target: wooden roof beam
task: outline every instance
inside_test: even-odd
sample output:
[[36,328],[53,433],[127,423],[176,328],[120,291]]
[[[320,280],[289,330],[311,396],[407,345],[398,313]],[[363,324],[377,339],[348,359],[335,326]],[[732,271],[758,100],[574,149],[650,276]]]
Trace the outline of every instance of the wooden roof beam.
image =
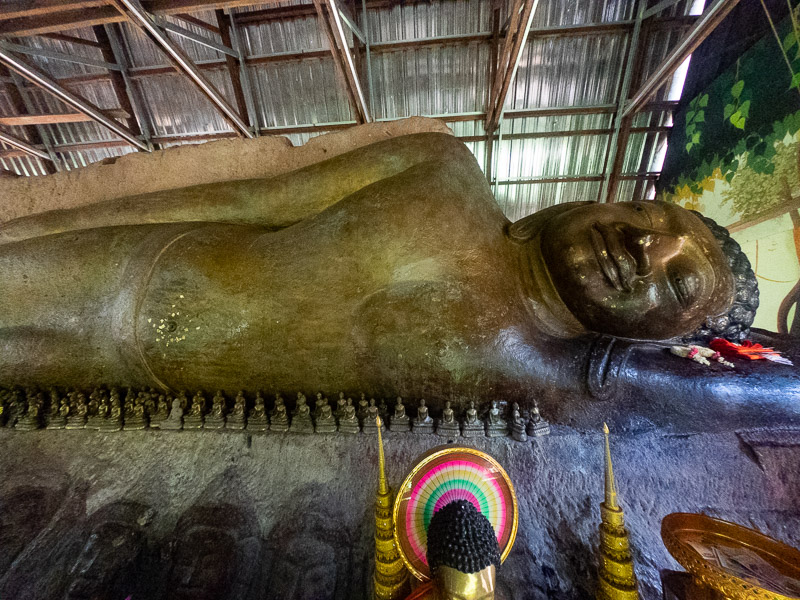
[[320,23],[327,36],[338,74],[345,85],[346,90],[357,121],[361,123],[367,123],[373,120],[366,100],[351,50],[347,41],[337,0],[313,0]]
[[507,95],[518,68],[539,0],[512,0],[510,21],[507,32],[501,47],[499,61],[490,90],[487,109],[487,118],[485,122],[485,129],[488,134],[493,133],[499,125]]

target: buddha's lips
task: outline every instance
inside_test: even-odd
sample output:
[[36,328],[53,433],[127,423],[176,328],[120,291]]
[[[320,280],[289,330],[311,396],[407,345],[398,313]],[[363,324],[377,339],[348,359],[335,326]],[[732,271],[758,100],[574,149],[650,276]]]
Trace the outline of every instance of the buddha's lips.
[[[617,291],[632,291],[632,282],[627,272],[628,270],[617,263],[612,254],[612,246],[618,253],[625,247],[620,239],[608,239],[617,232],[612,229],[595,222],[590,229],[590,238],[596,258],[601,269],[608,280]],[[635,263],[633,267],[635,273]]]

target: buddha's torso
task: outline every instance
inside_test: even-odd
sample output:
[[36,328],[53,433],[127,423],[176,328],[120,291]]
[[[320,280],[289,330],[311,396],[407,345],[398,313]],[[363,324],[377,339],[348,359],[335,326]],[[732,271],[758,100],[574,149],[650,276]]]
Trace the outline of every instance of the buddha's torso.
[[311,219],[282,231],[266,233],[252,227],[206,224],[187,231],[178,229],[153,257],[152,268],[143,270],[142,292],[136,303],[136,345],[151,374],[168,387],[273,387],[279,389],[352,389],[378,386],[395,378],[397,388],[417,389],[436,381],[447,382],[470,378],[477,367],[486,372],[490,355],[497,361],[496,337],[520,320],[521,303],[515,303],[518,283],[512,278],[517,261],[504,235],[505,220],[493,204],[451,189],[432,196],[429,189],[416,192],[405,183],[402,204],[388,192],[364,190]]

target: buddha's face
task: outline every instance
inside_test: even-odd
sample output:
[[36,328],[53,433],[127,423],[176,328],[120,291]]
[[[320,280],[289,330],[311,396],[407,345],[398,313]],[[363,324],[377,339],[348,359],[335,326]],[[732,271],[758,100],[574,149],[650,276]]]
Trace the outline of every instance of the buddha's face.
[[465,574],[451,567],[439,566],[436,572],[436,584],[438,595],[438,600],[493,600],[495,596],[496,570],[494,565],[490,565],[482,570],[471,574]]
[[308,535],[303,535],[293,539],[283,549],[282,554],[273,565],[268,600],[331,600],[336,597],[337,585],[337,567],[335,550],[329,545]]
[[588,330],[625,337],[644,339],[664,339],[692,333],[707,317],[722,314],[730,307],[734,294],[734,280],[724,255],[710,230],[692,213],[675,205],[661,202],[625,202],[613,204],[584,204],[557,214],[542,228],[541,243],[542,256],[555,288],[564,304]]
[[196,525],[185,532],[177,542],[176,549],[169,587],[169,598],[177,600],[211,600],[224,597],[228,590],[232,572],[230,567],[231,561],[236,555],[236,541],[229,533],[220,528]]
[[99,525],[93,529],[71,570],[72,580],[65,595],[68,600],[78,600],[99,597],[112,586],[116,579],[125,575],[126,570],[130,568],[139,553],[142,543],[141,533],[126,523],[107,522]]

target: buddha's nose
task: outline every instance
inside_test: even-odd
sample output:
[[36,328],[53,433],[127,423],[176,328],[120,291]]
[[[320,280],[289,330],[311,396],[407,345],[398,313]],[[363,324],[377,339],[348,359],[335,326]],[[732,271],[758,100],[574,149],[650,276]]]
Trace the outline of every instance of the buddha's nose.
[[636,261],[636,274],[641,277],[649,275],[653,270],[654,264],[662,264],[680,252],[685,242],[685,236],[678,236],[654,230],[630,226],[625,231],[626,247]]

